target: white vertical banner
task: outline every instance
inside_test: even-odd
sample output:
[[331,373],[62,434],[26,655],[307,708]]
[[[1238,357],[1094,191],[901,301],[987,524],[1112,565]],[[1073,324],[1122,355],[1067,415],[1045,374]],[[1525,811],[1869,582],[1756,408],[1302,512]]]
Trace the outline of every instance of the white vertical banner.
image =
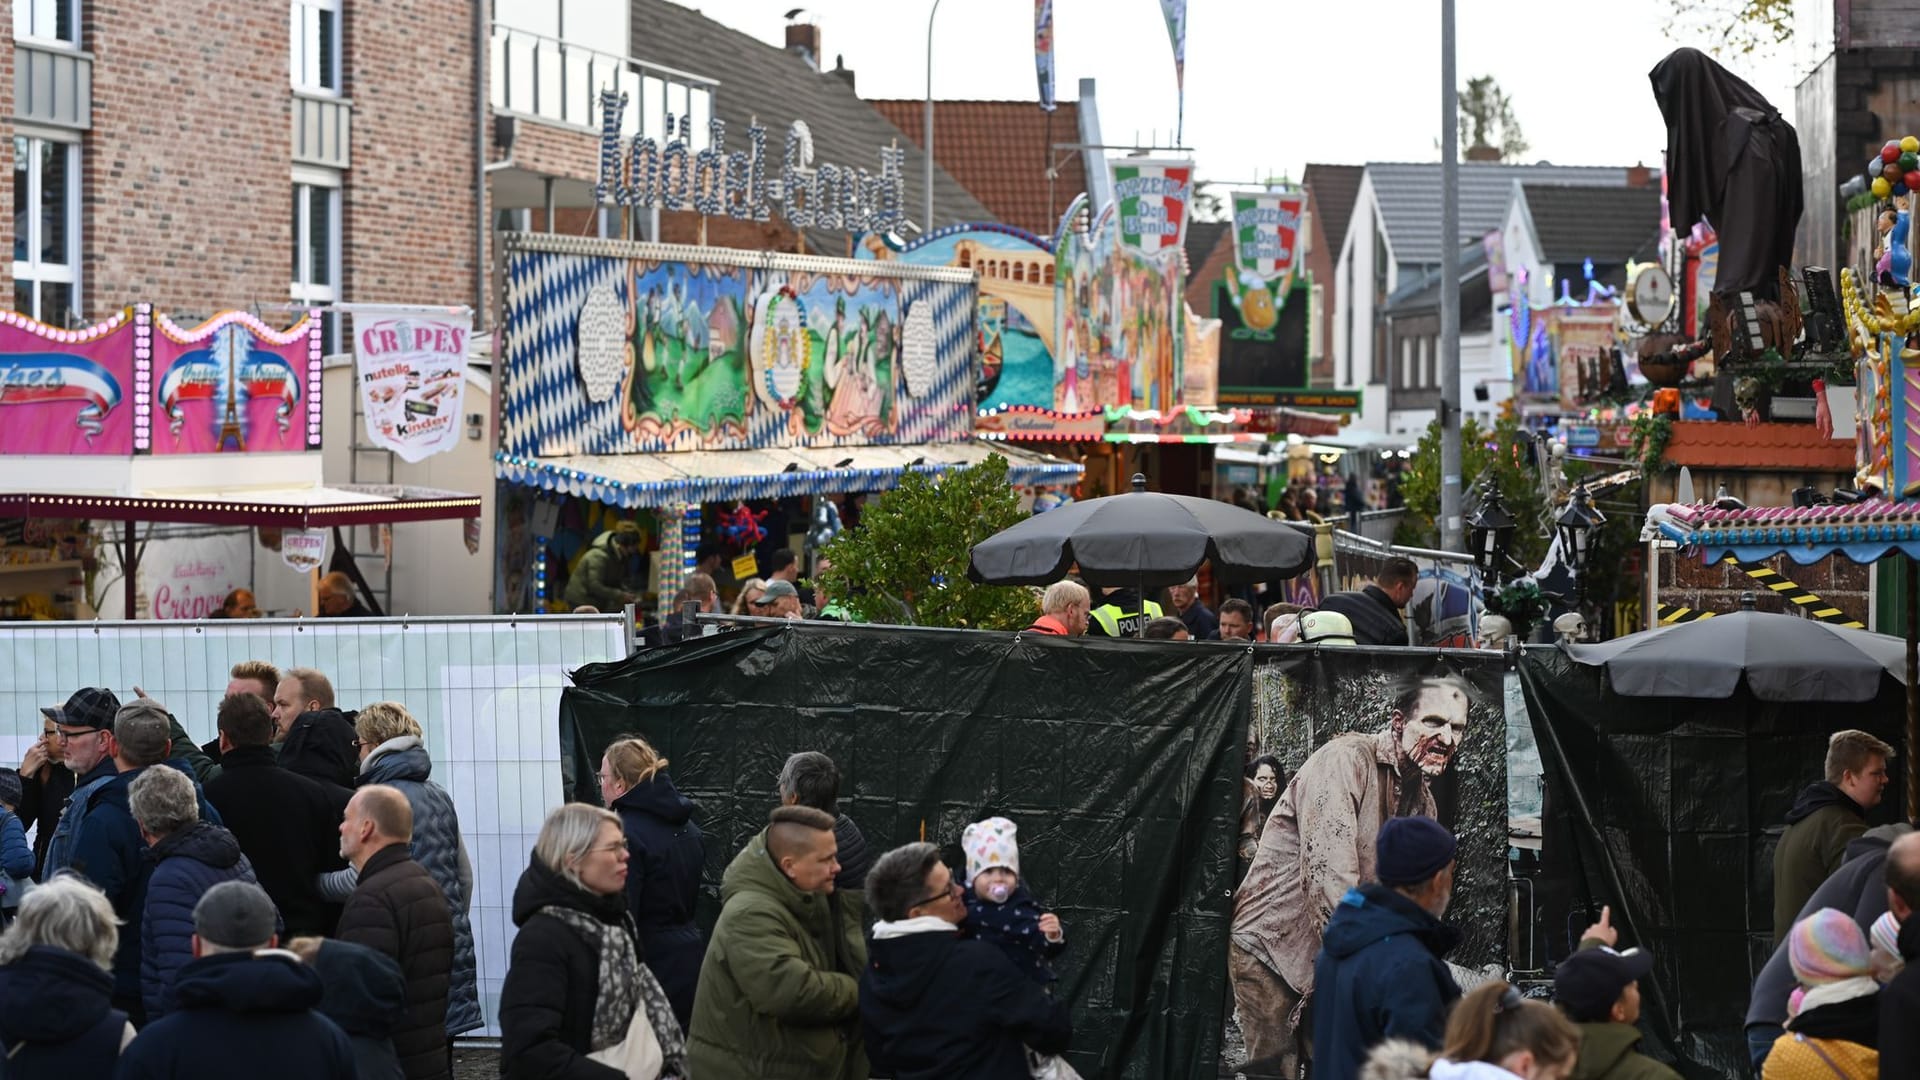
[[373,442],[412,463],[453,448],[461,430],[471,313],[434,312],[355,318],[356,375],[367,432]]

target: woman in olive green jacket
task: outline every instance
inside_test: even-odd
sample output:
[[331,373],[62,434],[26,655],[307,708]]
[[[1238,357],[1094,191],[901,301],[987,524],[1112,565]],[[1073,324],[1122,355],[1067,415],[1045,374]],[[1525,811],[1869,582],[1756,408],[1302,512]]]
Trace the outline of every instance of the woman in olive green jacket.
[[829,903],[836,866],[832,816],[807,807],[776,808],[768,828],[755,836],[729,866],[721,882],[723,907],[702,965],[688,1040],[688,1070],[700,1080],[867,1080],[866,1059],[858,1040],[858,977],[866,962],[864,942]]

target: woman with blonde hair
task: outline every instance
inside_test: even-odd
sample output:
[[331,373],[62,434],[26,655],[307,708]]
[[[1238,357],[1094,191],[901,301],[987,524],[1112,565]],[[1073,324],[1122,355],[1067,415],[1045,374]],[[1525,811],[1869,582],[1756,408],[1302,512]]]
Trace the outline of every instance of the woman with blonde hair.
[[111,1076],[121,1052],[135,1035],[126,1013],[112,1007],[112,966],[119,939],[119,925],[110,902],[102,892],[77,875],[64,872],[25,894],[16,918],[0,938],[0,1046],[6,1076],[58,1080]]
[[1523,999],[1517,987],[1500,980],[1473,989],[1456,1004],[1447,1024],[1440,1056],[1407,1040],[1389,1040],[1373,1050],[1360,1074],[1360,1080],[1568,1080],[1575,1066],[1580,1046],[1580,1030],[1553,1005]]
[[754,614],[750,606],[766,591],[767,581],[760,577],[753,577],[744,582],[730,610],[734,615],[749,615]]
[[628,846],[616,813],[577,802],[550,812],[513,895],[512,918],[518,927],[500,1000],[503,1076],[510,1080],[648,1080],[687,1076],[684,1034],[658,981],[639,959],[638,936],[623,895],[629,870]]
[[473,874],[452,799],[445,789],[430,779],[432,766],[421,725],[400,702],[384,701],[364,706],[355,718],[356,748],[360,758],[359,779],[360,785],[384,784],[399,789],[407,798],[413,814],[412,855],[444,892],[453,920],[454,954],[449,991],[447,1027],[449,1038],[482,1027],[477,981],[477,958],[469,912],[473,891]]
[[695,921],[695,905],[705,857],[703,833],[692,819],[694,804],[678,791],[666,770],[669,761],[638,735],[623,734],[607,747],[600,764],[599,783],[603,800],[620,818],[630,858],[625,887],[627,909],[636,926],[645,962],[665,989],[682,1030],[688,1025],[707,941]]

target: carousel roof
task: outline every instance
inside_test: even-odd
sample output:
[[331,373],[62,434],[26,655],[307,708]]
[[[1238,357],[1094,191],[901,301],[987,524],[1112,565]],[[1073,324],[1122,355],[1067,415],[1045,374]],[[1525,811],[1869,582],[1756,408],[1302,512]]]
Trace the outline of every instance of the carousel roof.
[[1920,504],[1876,499],[1855,504],[1806,507],[1753,507],[1723,510],[1711,504],[1658,504],[1648,510],[1648,521],[1663,537],[1684,547],[1699,549],[1707,561],[1716,562],[1730,555],[1742,561],[1755,561],[1782,554],[1802,565],[1838,553],[1858,563],[1869,563],[1896,552],[1920,558]]

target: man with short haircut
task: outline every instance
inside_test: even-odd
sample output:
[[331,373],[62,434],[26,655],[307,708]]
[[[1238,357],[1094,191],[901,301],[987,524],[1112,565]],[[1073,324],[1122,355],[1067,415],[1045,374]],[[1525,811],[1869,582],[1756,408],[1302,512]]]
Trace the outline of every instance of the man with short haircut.
[[815,603],[815,595],[813,589],[801,585],[800,579],[801,575],[798,557],[794,551],[788,548],[778,548],[769,557],[767,581],[783,581],[794,587],[802,608],[812,607]]
[[398,961],[406,977],[406,1012],[391,1035],[407,1080],[446,1080],[451,1075],[445,1026],[455,945],[450,908],[443,892],[424,868],[410,857],[413,812],[405,795],[396,788],[377,784],[360,788],[352,797],[339,829],[341,854],[358,871],[358,883],[340,915],[337,938],[372,948]]
[[1890,1078],[1920,1076],[1920,1025],[1914,1022],[1920,1015],[1920,918],[1914,914],[1920,910],[1920,831],[1899,837],[1889,849],[1885,867],[1889,908],[1900,922],[1897,945],[1906,966],[1879,993],[1879,1034],[1880,1076]]
[[1376,879],[1377,837],[1386,823],[1410,816],[1434,817],[1438,813],[1430,782],[1444,773],[1464,740],[1473,703],[1467,685],[1453,677],[1417,677],[1401,684],[1384,730],[1336,735],[1309,756],[1285,787],[1260,832],[1256,852],[1235,895],[1229,952],[1229,975],[1251,1059],[1243,1070],[1249,1077],[1292,1076],[1302,1055],[1300,1023],[1315,992],[1316,959],[1325,929],[1351,889]]
[[[256,696],[268,711],[272,709],[276,692],[282,677],[279,669],[269,662],[258,660],[247,660],[236,664],[230,671],[230,681],[225,692],[225,697],[243,693]],[[219,763],[223,760],[219,736],[217,732],[213,739],[201,745],[201,749],[212,762]],[[203,777],[204,783],[212,777]]]
[[1255,623],[1253,608],[1247,601],[1236,597],[1222,603],[1218,616],[1218,625],[1213,640],[1251,642]]
[[645,587],[635,580],[634,564],[640,560],[639,576],[644,577],[645,565],[641,558],[642,536],[638,524],[632,521],[618,521],[610,530],[595,537],[572,570],[562,595],[570,610],[589,604],[604,612],[620,612],[626,605],[635,603]]
[[218,710],[219,742],[224,772],[206,784],[206,796],[220,813],[285,920],[288,936],[331,935],[338,918],[338,906],[324,901],[316,885],[316,876],[342,868],[337,827],[350,793],[280,767],[271,749],[274,724],[265,706],[253,694],[241,693],[224,698]]
[[372,618],[375,614],[361,603],[351,578],[343,572],[335,571],[323,576],[318,585],[318,616],[324,618]]
[[693,604],[700,613],[712,613],[720,610],[717,586],[710,575],[695,571],[687,576],[681,588],[675,593],[669,614],[663,623],[647,629],[645,633],[649,644],[655,645],[676,643],[700,635],[700,625],[686,623],[684,612],[686,605]]
[[1346,891],[1326,928],[1323,946],[1315,962],[1313,1016],[1313,1076],[1333,1080],[1356,1078],[1369,1051],[1387,1038],[1403,1038],[1435,1050],[1440,1047],[1450,1007],[1462,994],[1443,958],[1460,941],[1460,932],[1442,922],[1452,891],[1457,843],[1451,832],[1430,817],[1414,816],[1389,819],[1379,830],[1376,843],[1377,881]]
[[776,784],[782,805],[810,807],[834,816],[834,832],[837,846],[836,859],[840,867],[835,877],[835,894],[863,890],[865,878],[873,862],[873,855],[858,825],[839,809],[842,775],[836,763],[826,754],[816,751],[803,751],[791,755],[784,764]]
[[1603,907],[1601,919],[1583,935],[1579,950],[1556,967],[1554,975],[1554,1000],[1581,1029],[1579,1056],[1570,1080],[1682,1080],[1674,1070],[1637,1051],[1643,1035],[1637,1026],[1641,1011],[1641,994],[1637,983],[1651,971],[1654,961],[1650,953],[1636,948],[1616,952],[1618,933],[1610,922],[1610,908]]
[[959,924],[968,916],[962,889],[932,843],[911,843],[879,858],[868,878],[868,894],[881,920],[874,928],[871,959],[860,982],[860,1013],[874,1073],[899,1080],[934,1080],[947,1077],[1028,1077],[1027,1048],[1045,1055],[1063,1052],[1071,1045],[1072,1021],[1065,1002],[1052,999],[1040,985],[1018,970],[998,946],[959,935]]
[[1864,731],[1841,730],[1830,737],[1824,765],[1825,778],[1802,790],[1787,816],[1787,827],[1773,853],[1773,928],[1775,945],[1784,941],[1804,903],[1841,864],[1847,845],[1867,831],[1866,813],[1879,805],[1889,780],[1887,764],[1893,755],[1892,746]]
[[335,706],[333,687],[325,675],[311,668],[293,668],[285,672],[274,695],[272,715],[276,725],[276,741],[282,743],[278,760],[282,768],[340,789],[353,789],[359,766],[352,720]]
[[1090,607],[1090,595],[1084,585],[1070,579],[1064,579],[1048,586],[1041,600],[1042,615],[1025,629],[1036,634],[1058,636],[1076,636],[1084,634],[1088,627]]
[[702,965],[687,1045],[688,1073],[703,1080],[767,1080],[784,1077],[858,1078],[868,1075],[858,1039],[858,974],[867,962],[863,941],[848,938],[825,901],[832,893],[838,866],[833,815],[809,806],[776,807],[765,830],[753,837],[725,871],[722,884],[723,906]]
[[1387,559],[1384,567],[1371,583],[1359,590],[1338,592],[1324,598],[1319,605],[1320,610],[1337,612],[1346,616],[1352,625],[1357,643],[1364,645],[1405,646],[1409,643],[1403,610],[1412,597],[1419,577],[1418,565],[1403,556]]
[[[118,709],[109,741],[116,774],[90,792],[73,841],[71,868],[86,877],[108,897],[123,925],[114,964],[114,1004],[135,1019],[136,1027],[145,1022],[140,968],[143,954],[142,919],[152,862],[130,805],[131,786],[147,768],[166,765],[170,747],[171,717],[161,703],[142,697]],[[219,816],[196,795],[196,802],[203,819],[218,822]]]
[[172,991],[182,968],[192,959],[193,910],[207,890],[223,881],[256,881],[253,870],[230,831],[200,819],[193,782],[177,768],[143,769],[128,789],[130,809],[152,865],[141,916],[141,986],[148,1021],[164,1015],[171,1007]]
[[342,1029],[314,1010],[325,992],[321,978],[294,955],[278,948],[273,904],[257,884],[228,882],[212,886],[193,909],[192,960],[181,969],[175,992],[178,1009],[143,1029],[123,1053],[115,1075],[130,1080],[211,1080],[264,1077],[280,1080],[336,1080],[357,1075],[350,1042]]
[[1199,598],[1198,582],[1197,577],[1169,588],[1169,598],[1176,614],[1186,627],[1193,640],[1210,640],[1218,628],[1218,617]]

